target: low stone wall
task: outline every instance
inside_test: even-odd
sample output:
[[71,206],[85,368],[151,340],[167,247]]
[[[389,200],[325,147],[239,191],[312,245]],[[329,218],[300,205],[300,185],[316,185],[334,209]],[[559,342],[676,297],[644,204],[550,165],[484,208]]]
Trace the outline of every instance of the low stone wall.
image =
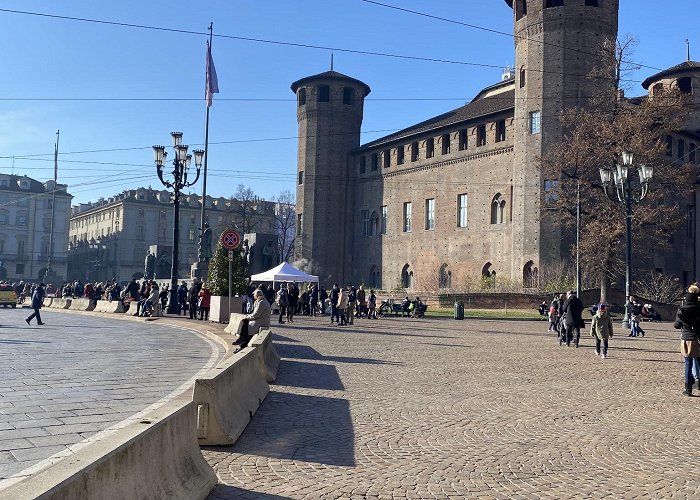
[[263,330],[254,336],[249,345],[256,348],[258,354],[260,369],[268,383],[272,383],[276,380],[276,376],[281,359],[272,342],[272,333],[268,330]]

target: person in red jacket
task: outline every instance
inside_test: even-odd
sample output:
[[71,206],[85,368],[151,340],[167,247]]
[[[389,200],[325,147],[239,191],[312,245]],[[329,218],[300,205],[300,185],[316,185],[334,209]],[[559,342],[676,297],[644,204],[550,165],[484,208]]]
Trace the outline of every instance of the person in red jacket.
[[209,316],[210,305],[211,299],[211,293],[207,283],[205,283],[199,293],[199,302],[198,306],[199,312],[199,320],[208,320]]

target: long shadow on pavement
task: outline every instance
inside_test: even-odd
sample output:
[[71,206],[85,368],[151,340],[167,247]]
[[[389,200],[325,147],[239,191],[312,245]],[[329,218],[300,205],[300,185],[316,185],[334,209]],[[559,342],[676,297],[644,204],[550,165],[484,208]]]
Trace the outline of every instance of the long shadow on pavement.
[[282,345],[277,344],[275,348],[278,354],[283,358],[301,359],[347,363],[378,364],[399,365],[403,363],[369,358],[346,357],[340,356],[327,356],[323,355],[314,349],[308,346]]
[[282,359],[275,385],[324,390],[343,391],[344,387],[341,381],[337,370],[333,365],[317,363],[311,363]]
[[236,498],[244,498],[248,499],[253,498],[263,500],[286,500],[289,498],[287,497],[257,492],[227,485],[219,484],[210,494],[207,500],[214,500]]
[[301,461],[340,466],[354,466],[354,429],[349,407],[349,401],[341,399],[276,392],[270,392],[264,402],[235,445],[231,447],[204,447],[216,451],[232,452],[236,454],[262,456],[280,459]]

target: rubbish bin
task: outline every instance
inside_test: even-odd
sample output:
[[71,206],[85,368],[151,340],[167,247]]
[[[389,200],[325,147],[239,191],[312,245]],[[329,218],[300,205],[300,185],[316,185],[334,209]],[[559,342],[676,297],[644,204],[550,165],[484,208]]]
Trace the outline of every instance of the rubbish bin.
[[454,307],[454,319],[457,320],[463,320],[464,318],[464,303],[460,301],[459,302],[455,302]]

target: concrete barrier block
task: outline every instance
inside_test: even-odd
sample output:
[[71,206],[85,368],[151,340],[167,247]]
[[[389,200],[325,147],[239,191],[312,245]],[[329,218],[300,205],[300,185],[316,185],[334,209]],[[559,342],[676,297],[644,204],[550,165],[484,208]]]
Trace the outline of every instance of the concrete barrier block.
[[223,330],[235,336],[239,336],[240,335],[243,322],[242,320],[244,319],[246,315],[239,313],[231,313],[228,326]]
[[262,374],[259,367],[258,347],[247,347],[208,372],[206,376],[196,380],[193,392],[193,401],[198,407],[199,420],[196,426],[200,445],[229,445],[235,443],[269,391],[269,387]]
[[110,301],[102,300],[98,300],[96,305],[94,309],[95,312],[110,313],[124,313],[124,308],[120,300],[116,300]]
[[253,346],[258,348],[259,365],[261,372],[268,383],[272,383],[276,380],[276,376],[280,362],[280,357],[274,347],[272,340],[272,332],[269,330],[263,330],[253,337],[248,346]]
[[49,307],[51,308],[60,309],[68,309],[72,301],[72,299],[68,298],[53,298]]
[[216,484],[216,476],[201,454],[196,438],[197,406],[181,396],[175,400],[148,414],[140,420],[100,439],[44,470],[17,483],[2,491],[1,497],[19,500],[40,498],[49,500],[70,499],[160,499],[205,499]]
[[94,304],[93,300],[85,298],[73,298],[70,304],[69,309],[73,310],[84,311],[92,311],[94,308]]
[[51,307],[52,301],[53,303],[54,298],[45,298],[43,302],[43,307],[46,308]]

